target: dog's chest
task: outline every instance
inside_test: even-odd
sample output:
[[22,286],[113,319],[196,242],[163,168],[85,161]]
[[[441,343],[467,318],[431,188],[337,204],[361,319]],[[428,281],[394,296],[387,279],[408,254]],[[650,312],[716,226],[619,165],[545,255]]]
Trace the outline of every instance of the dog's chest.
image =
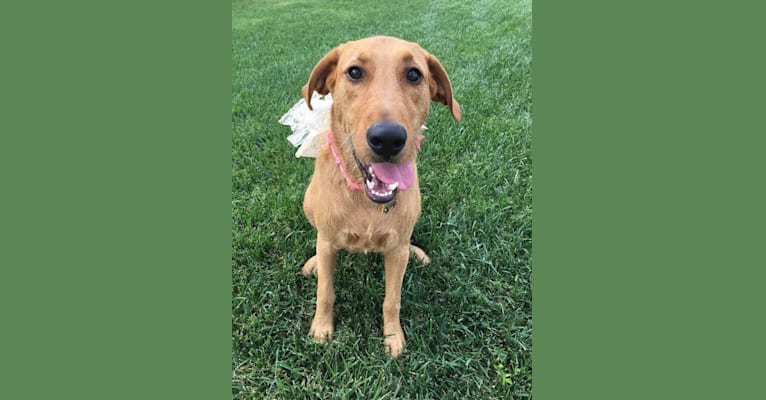
[[384,252],[397,244],[399,239],[397,231],[391,228],[372,223],[368,224],[348,224],[336,234],[336,245],[350,252]]

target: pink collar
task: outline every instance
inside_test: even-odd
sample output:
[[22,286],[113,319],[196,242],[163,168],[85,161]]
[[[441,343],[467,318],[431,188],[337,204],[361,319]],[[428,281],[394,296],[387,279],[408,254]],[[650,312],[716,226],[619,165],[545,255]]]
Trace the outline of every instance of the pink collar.
[[342,161],[337,152],[333,143],[332,138],[332,133],[328,130],[326,136],[328,144],[334,159],[335,163],[338,167],[341,173],[345,179],[350,190],[361,190],[362,188],[360,185],[353,181],[346,171],[343,165]]

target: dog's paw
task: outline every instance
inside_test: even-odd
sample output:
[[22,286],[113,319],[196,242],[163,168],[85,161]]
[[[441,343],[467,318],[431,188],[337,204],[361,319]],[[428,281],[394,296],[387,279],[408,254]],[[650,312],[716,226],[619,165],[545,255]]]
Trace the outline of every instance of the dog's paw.
[[387,350],[392,358],[398,358],[404,350],[405,341],[403,333],[400,331],[399,333],[389,334],[385,339],[384,344]]
[[311,327],[309,332],[309,336],[312,336],[315,341],[322,343],[326,343],[331,340],[334,332],[334,328],[332,319],[316,318],[316,316],[312,322]]
[[301,271],[302,275],[307,277],[310,275],[315,275],[316,273],[317,261],[317,257],[318,256],[314,255],[305,263]]
[[414,245],[410,245],[409,247],[410,255],[414,255],[415,258],[420,262],[425,265],[429,265],[431,261],[427,254],[420,248]]

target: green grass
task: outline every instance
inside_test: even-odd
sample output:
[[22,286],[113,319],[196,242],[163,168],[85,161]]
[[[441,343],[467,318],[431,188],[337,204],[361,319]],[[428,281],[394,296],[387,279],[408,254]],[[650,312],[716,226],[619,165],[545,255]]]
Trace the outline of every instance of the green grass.
[[[250,1],[232,3],[232,217],[233,221],[232,388],[234,399],[427,398],[507,399],[531,397],[531,117],[531,1],[400,1],[364,3],[345,1]],[[378,34],[392,35],[417,42],[440,58],[453,82],[455,95],[463,109],[463,123],[454,123],[446,107],[434,104],[418,161],[424,210],[412,236],[433,258],[429,266],[410,262],[403,286],[401,321],[408,339],[403,357],[392,361],[383,350],[382,323],[383,271],[381,255],[340,254],[336,279],[336,338],[328,345],[315,344],[307,335],[314,309],[316,280],[298,275],[302,264],[314,253],[315,233],[303,215],[300,203],[312,172],[313,159],[297,159],[286,137],[291,131],[276,122],[300,97],[300,90],[316,61],[337,43]]]

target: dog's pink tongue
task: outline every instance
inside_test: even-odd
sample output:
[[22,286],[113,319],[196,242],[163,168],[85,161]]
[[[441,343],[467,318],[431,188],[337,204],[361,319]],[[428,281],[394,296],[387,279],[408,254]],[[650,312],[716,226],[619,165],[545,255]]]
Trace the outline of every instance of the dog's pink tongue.
[[411,186],[414,180],[414,173],[411,161],[402,164],[380,163],[374,163],[371,165],[376,177],[381,181],[389,185],[398,182],[398,190],[405,190]]

